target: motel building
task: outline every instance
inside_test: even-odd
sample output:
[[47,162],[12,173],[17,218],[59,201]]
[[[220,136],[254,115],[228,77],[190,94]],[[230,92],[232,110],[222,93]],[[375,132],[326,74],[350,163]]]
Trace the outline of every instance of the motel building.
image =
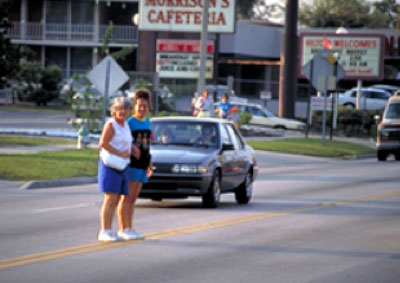
[[[16,0],[8,13],[12,26],[7,32],[13,43],[33,50],[34,58],[45,66],[55,64],[62,68],[66,79],[75,73],[85,73],[99,62],[99,54],[107,28],[112,21],[113,26],[112,39],[109,45],[111,52],[134,46],[133,52],[118,62],[127,72],[153,73],[157,71],[161,85],[166,84],[176,86],[175,93],[192,95],[197,82],[200,59],[200,36],[202,17],[202,1],[126,0]],[[278,98],[281,44],[284,30],[284,26],[265,21],[235,19],[235,0],[211,0],[209,10],[209,31],[208,35],[206,73],[207,84],[228,84],[228,77],[233,77],[233,89],[239,95],[255,98],[259,98],[261,92],[270,92],[273,98]],[[298,97],[307,92],[308,82],[301,73],[301,67],[316,54],[324,48],[323,43],[324,39],[333,44],[333,51],[340,54],[338,62],[344,66],[348,76],[338,83],[344,88],[355,86],[357,80],[362,79],[365,85],[376,83],[400,84],[395,78],[400,66],[399,34],[394,30],[369,30],[353,29],[345,30],[346,34],[337,34],[337,29],[298,29],[298,53],[299,71]]]

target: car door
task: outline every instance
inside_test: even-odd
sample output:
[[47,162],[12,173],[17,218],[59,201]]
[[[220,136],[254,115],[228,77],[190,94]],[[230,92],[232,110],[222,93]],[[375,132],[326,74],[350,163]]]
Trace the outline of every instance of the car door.
[[233,178],[232,179],[234,183],[234,187],[239,186],[243,181],[247,172],[247,155],[245,150],[245,146],[244,144],[238,135],[237,131],[232,124],[225,124],[227,129],[231,140],[234,147],[234,158],[230,168],[233,174]]
[[252,119],[250,120],[250,124],[262,126],[273,127],[273,121],[262,112],[258,107],[252,106],[247,106],[247,112],[251,113],[252,115]]
[[[236,180],[235,164],[237,163],[235,153],[236,153],[233,142],[225,125],[223,123],[220,128],[221,142],[225,149],[222,150],[220,155],[219,160],[221,164],[222,171],[221,182],[221,190],[223,191],[230,190],[234,188],[237,181]],[[231,147],[228,149],[226,148]]]

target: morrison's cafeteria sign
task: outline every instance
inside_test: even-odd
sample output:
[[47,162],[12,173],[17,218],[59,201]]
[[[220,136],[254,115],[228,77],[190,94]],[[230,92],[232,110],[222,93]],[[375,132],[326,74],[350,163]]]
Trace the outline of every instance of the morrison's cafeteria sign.
[[344,79],[369,80],[378,80],[383,79],[384,36],[382,35],[354,34],[302,34],[300,38],[300,46],[299,50],[301,63],[300,68],[303,66],[317,54],[324,49],[330,50],[333,54],[337,52],[338,58],[338,63],[341,64],[346,72]]
[[[193,32],[200,32],[202,28],[202,20],[203,0],[140,0],[139,9],[139,30],[160,31]],[[234,33],[235,11],[235,0],[209,0],[208,31],[212,33]]]

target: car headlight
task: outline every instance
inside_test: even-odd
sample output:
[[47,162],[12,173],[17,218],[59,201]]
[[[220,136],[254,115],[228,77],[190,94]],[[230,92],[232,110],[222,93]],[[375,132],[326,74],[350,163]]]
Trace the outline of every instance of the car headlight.
[[381,137],[382,139],[386,139],[389,138],[389,131],[388,131],[384,129],[382,129],[381,132]]
[[204,174],[208,172],[208,168],[207,167],[203,165],[191,164],[175,164],[172,168],[172,172],[176,174],[182,173],[183,174],[198,174],[196,173]]

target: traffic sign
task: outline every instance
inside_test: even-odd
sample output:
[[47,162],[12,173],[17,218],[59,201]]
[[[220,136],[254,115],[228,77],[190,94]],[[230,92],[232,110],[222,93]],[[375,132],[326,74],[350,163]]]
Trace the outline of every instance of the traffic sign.
[[[325,92],[328,88],[328,83],[320,83],[324,78],[328,82],[330,77],[334,76],[336,82],[340,80],[346,73],[344,69],[341,65],[337,63],[334,56],[332,56],[331,52],[324,50],[319,53],[303,66],[301,70],[302,74],[310,81],[314,88],[321,92]],[[336,77],[335,74],[335,66],[336,68]]]
[[119,65],[111,56],[107,56],[89,72],[88,77],[89,79],[104,96],[106,93],[106,89],[107,67],[109,63],[109,78],[108,91],[107,95],[114,92],[119,89],[122,85],[128,81],[129,77]]

